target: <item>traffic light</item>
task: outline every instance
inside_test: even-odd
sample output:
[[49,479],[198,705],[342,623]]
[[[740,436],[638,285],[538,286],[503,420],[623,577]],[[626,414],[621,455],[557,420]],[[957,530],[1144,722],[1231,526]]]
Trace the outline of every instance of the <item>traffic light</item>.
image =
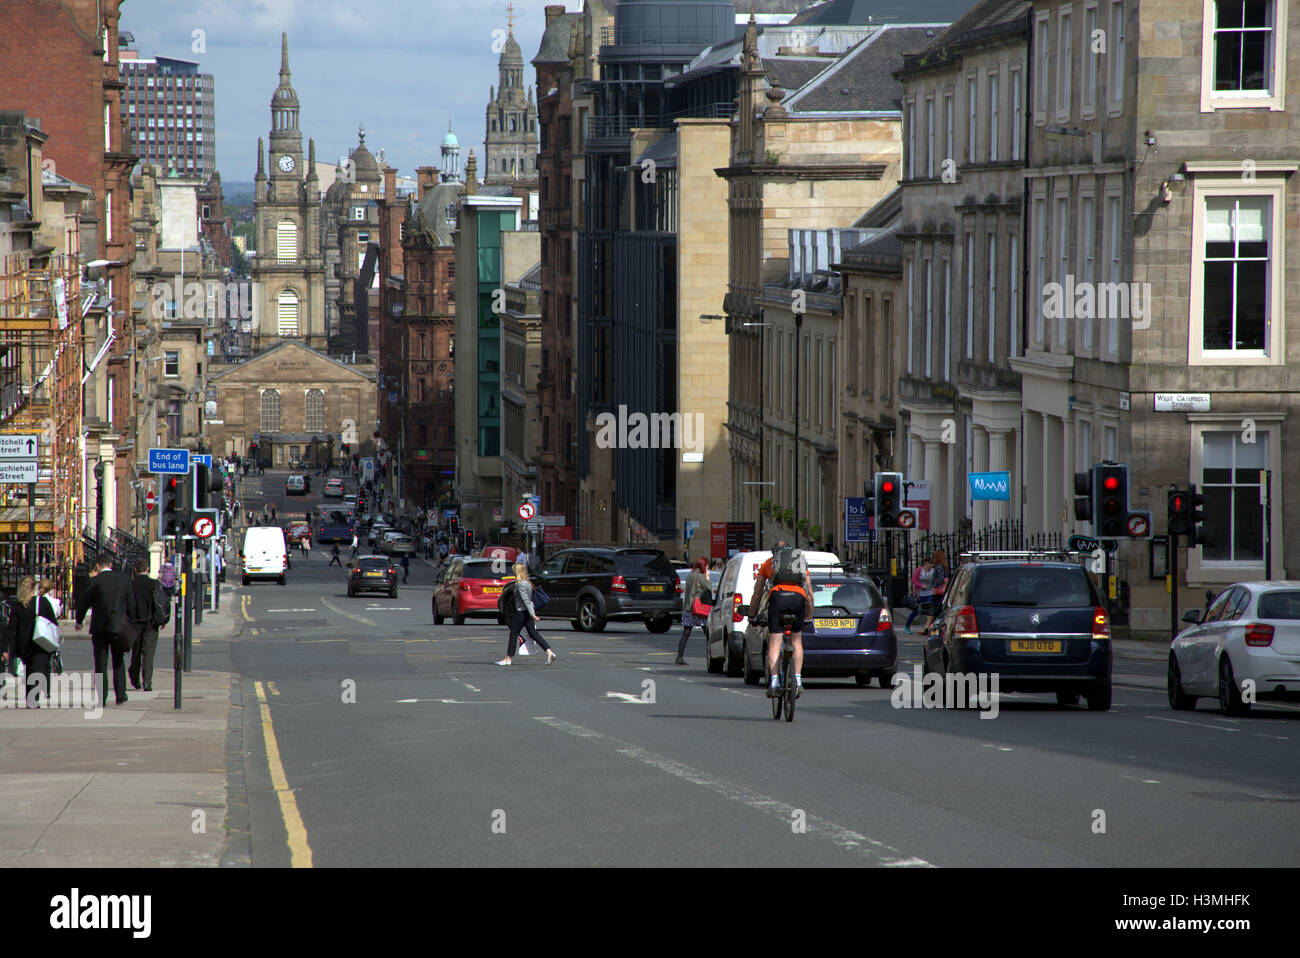
[[472,529],[467,529],[465,532],[465,551],[467,555],[472,555],[474,550],[474,533]]
[[158,534],[160,539],[183,535],[182,497],[184,488],[181,476],[169,475],[163,478],[160,483],[159,521]]
[[1094,514],[1096,532],[1099,538],[1114,539],[1127,536],[1127,528],[1129,492],[1129,474],[1127,465],[1110,463],[1096,466],[1094,488],[1097,504]]
[[[209,467],[201,463],[195,463],[193,473],[193,508],[197,511],[221,509],[222,503],[221,495],[224,491],[225,475],[223,467],[219,466]],[[217,494],[215,501],[212,496],[213,492]]]
[[874,482],[864,482],[864,514],[871,516],[874,522],[876,516],[876,503]]
[[1197,493],[1194,483],[1185,490],[1174,489],[1168,495],[1168,531],[1170,535],[1185,536],[1189,547],[1205,543],[1203,534],[1199,527],[1204,520],[1204,512],[1202,508],[1205,502],[1205,495]]
[[1094,518],[1093,509],[1093,474],[1091,470],[1074,473],[1074,489],[1075,493],[1074,506],[1074,514],[1077,521],[1092,523]]
[[875,474],[875,510],[877,530],[890,530],[897,529],[908,530],[916,528],[917,520],[917,510],[901,507],[904,484],[902,473],[888,472]]
[[458,517],[454,516],[449,518],[449,529],[451,537],[458,537],[460,529]]

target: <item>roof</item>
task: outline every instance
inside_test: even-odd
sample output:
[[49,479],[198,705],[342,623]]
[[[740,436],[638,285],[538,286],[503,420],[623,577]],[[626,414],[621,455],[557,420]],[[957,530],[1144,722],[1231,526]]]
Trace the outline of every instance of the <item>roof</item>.
[[374,378],[361,371],[361,367],[343,363],[323,353],[317,351],[295,341],[283,341],[258,353],[244,362],[209,376],[210,382],[244,372],[281,350],[294,349],[303,351],[314,357],[334,365],[360,379],[372,382]]
[[979,39],[987,33],[996,31],[998,27],[1023,22],[1028,12],[1034,7],[1028,0],[981,0],[955,20],[950,27],[922,52],[931,52]]
[[899,68],[903,55],[920,52],[949,25],[933,24],[887,25],[857,46],[828,69],[817,75],[814,80],[781,103],[790,113],[852,112],[875,111],[901,111],[902,85],[893,75]]
[[639,168],[647,160],[651,160],[657,168],[669,169],[677,167],[678,143],[678,136],[676,130],[654,143],[635,159],[634,165]]
[[[859,24],[888,22],[894,20],[905,22],[911,20],[917,15],[918,5],[910,0],[830,0],[798,14],[792,22],[796,24]],[[924,7],[925,15],[935,20],[950,22],[961,16],[968,8],[970,0],[927,0]]]
[[542,63],[567,62],[569,58],[569,48],[572,25],[577,24],[581,26],[584,14],[579,13],[566,13],[559,16],[546,28],[537,54],[530,63],[535,65]]
[[457,182],[439,183],[429,188],[419,202],[411,204],[410,223],[412,229],[428,231],[436,246],[451,246],[454,242],[455,221],[448,223],[446,213],[448,206],[458,207],[460,199],[464,191],[464,184]]
[[853,224],[853,228],[884,228],[889,226],[891,222],[901,216],[903,191],[901,186],[897,186],[891,192],[881,199],[857,221]]

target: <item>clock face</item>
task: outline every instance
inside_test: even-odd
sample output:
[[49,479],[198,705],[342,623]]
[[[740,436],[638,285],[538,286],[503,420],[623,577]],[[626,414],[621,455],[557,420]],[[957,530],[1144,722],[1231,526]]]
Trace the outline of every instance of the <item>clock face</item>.
[[285,172],[292,172],[295,166],[295,162],[293,157],[287,154],[281,156],[278,163],[280,169]]

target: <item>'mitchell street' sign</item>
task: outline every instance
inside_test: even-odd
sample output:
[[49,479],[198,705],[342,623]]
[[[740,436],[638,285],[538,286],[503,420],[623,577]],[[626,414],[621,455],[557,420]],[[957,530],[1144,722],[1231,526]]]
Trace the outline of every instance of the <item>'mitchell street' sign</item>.
[[1154,411],[1185,412],[1209,412],[1211,405],[1211,394],[1154,393]]

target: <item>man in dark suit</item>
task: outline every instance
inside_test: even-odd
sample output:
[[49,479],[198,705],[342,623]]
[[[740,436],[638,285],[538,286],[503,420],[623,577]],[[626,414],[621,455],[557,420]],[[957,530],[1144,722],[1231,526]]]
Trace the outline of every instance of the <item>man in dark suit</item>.
[[124,656],[131,646],[130,636],[113,632],[113,614],[116,607],[129,612],[127,600],[131,590],[131,582],[124,573],[113,571],[111,558],[102,558],[96,562],[96,571],[86,587],[76,598],[76,628],[80,630],[87,611],[91,613],[91,631],[95,669],[101,684],[101,704],[107,704],[107,663],[111,653],[113,667],[113,684],[117,705],[127,702]]
[[149,559],[140,559],[137,563],[131,586],[135,602],[136,617],[134,623],[140,634],[132,646],[128,675],[133,689],[140,689],[142,681],[144,691],[152,691],[152,681],[156,648],[160,629],[149,622],[155,589],[160,587],[159,582],[149,576]]

